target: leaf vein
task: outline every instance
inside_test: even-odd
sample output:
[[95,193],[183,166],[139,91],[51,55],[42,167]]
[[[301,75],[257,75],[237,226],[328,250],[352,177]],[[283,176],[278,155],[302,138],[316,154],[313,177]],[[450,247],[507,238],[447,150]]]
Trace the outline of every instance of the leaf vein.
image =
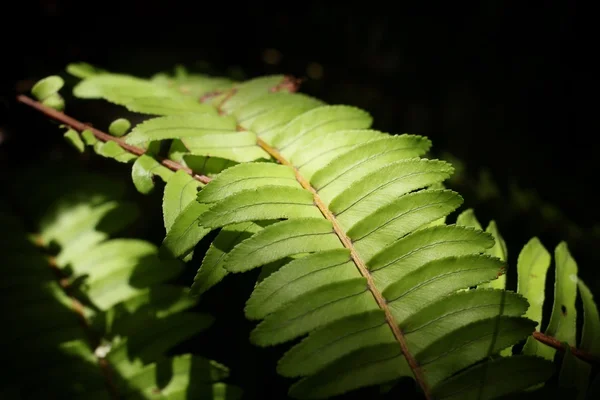
[[438,275],[427,280],[423,281],[417,285],[412,287],[401,295],[393,299],[388,300],[388,304],[394,302],[415,291],[420,288],[429,284],[433,282],[449,276],[465,272],[466,271],[470,271],[487,270],[491,268],[481,267],[479,268],[467,269],[463,269],[450,272]]

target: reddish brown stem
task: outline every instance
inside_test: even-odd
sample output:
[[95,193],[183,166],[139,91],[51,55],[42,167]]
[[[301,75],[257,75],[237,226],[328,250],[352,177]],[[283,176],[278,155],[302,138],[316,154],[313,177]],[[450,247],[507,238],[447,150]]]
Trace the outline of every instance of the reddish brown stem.
[[[561,352],[565,352],[565,345],[555,338],[544,334],[540,332],[536,331],[532,335],[536,340],[549,346]],[[572,346],[569,346],[571,353],[580,359],[596,366],[600,366],[600,359],[582,350]]]
[[200,97],[199,101],[200,103],[204,103],[213,98],[223,93],[223,91],[217,90],[214,91],[206,93]]
[[282,90],[286,90],[290,92],[294,93],[298,91],[301,84],[304,80],[303,78],[296,78],[290,75],[286,75],[283,81],[278,84],[270,89],[271,92],[277,92]]
[[[92,132],[96,138],[104,142],[112,141],[128,152],[140,156],[144,154],[145,150],[141,148],[127,144],[121,139],[110,135],[77,120],[61,112],[46,106],[24,95],[20,95],[16,97],[18,101],[31,107],[41,112],[47,116],[64,124],[80,132],[84,130],[88,130]],[[183,170],[197,180],[205,184],[210,182],[211,178],[203,175],[196,174],[189,168],[171,160],[156,156],[156,160],[164,166],[174,171]]]

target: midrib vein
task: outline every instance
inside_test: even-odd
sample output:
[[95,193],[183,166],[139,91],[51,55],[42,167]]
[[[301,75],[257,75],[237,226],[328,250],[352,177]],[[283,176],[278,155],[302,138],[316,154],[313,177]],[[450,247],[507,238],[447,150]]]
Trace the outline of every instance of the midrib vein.
[[368,289],[372,294],[379,307],[384,311],[386,321],[390,328],[395,338],[400,345],[402,352],[413,372],[416,380],[421,387],[427,399],[430,399],[430,393],[421,369],[418,363],[409,350],[405,337],[397,324],[385,299],[377,288],[371,275],[368,269],[356,250],[351,240],[346,234],[335,217],[325,204],[308,180],[302,176],[300,172],[286,158],[282,156],[278,150],[272,147],[260,138],[257,138],[257,144],[270,155],[281,164],[288,166],[293,169],[296,178],[303,188],[312,193],[315,204],[326,219],[331,222],[335,233],[345,248],[349,250],[353,261],[360,273],[367,281],[367,285]]

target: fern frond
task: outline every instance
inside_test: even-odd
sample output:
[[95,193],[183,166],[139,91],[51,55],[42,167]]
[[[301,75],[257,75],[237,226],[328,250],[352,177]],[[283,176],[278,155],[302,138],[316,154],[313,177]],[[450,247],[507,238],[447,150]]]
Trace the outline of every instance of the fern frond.
[[[174,260],[161,260],[157,257],[158,249],[150,243],[135,239],[108,239],[109,234],[117,232],[132,221],[121,216],[135,216],[130,205],[119,200],[119,190],[103,189],[99,177],[83,174],[83,180],[93,185],[88,189],[77,187],[82,178],[73,180],[70,187],[60,186],[69,195],[47,196],[57,189],[45,192],[49,205],[35,238],[38,248],[29,240],[21,222],[10,216],[8,206],[4,205],[0,217],[6,230],[0,245],[7,262],[1,263],[6,278],[2,297],[6,310],[10,310],[7,322],[12,328],[2,332],[2,340],[10,346],[3,359],[12,367],[2,383],[2,390],[23,399],[36,398],[102,399],[117,398],[193,398],[232,399],[239,398],[239,389],[223,382],[228,377],[228,369],[222,365],[197,355],[188,354],[167,356],[167,352],[175,345],[209,327],[214,319],[208,315],[189,311],[196,303],[185,288],[168,283],[182,272],[182,264]],[[25,175],[21,177],[19,196],[28,197],[35,188]],[[49,258],[43,254],[52,244],[60,247],[59,254]],[[22,204],[21,212],[35,214],[35,204]],[[8,301],[18,297],[22,300],[8,308]],[[22,357],[25,352],[35,357]]]
[[[533,237],[520,251],[517,264],[518,280],[517,292],[525,297],[531,305],[524,315],[537,323],[536,330],[533,336],[528,337],[522,349],[521,354],[541,357],[559,364],[558,390],[573,389],[577,392],[577,399],[585,400],[588,389],[591,371],[591,363],[597,363],[600,358],[599,344],[600,340],[600,319],[597,308],[586,285],[578,276],[578,268],[564,241],[555,248],[555,264],[556,268],[554,284],[555,290],[551,317],[542,335],[542,311],[544,307],[546,280],[552,257],[537,237]],[[577,310],[575,304],[578,291],[582,300],[584,312],[583,330],[579,346],[577,346]],[[458,220],[467,225],[479,224],[473,210],[469,209],[459,215]],[[558,356],[557,349],[562,351],[562,356]],[[512,353],[502,352],[505,356]]]
[[[405,376],[415,376],[427,396],[452,376],[527,337],[536,323],[523,317],[527,303],[522,297],[502,291],[479,290],[460,294],[456,291],[492,281],[503,273],[504,265],[499,259],[480,254],[493,245],[492,237],[480,231],[448,226],[426,227],[453,211],[463,202],[459,195],[449,190],[427,188],[445,180],[453,170],[444,162],[417,158],[429,149],[429,141],[412,135],[391,136],[367,130],[372,120],[364,111],[344,106],[321,106],[292,119],[266,142],[260,136],[255,143],[281,165],[266,163],[244,163],[225,170],[198,193],[198,202],[211,207],[199,217],[200,225],[209,229],[227,229],[229,225],[281,219],[240,242],[223,256],[223,268],[230,272],[241,272],[293,256],[297,257],[259,283],[246,308],[249,317],[264,319],[251,334],[252,342],[264,346],[282,343],[308,334],[302,343],[291,350],[291,362],[282,361],[280,369],[294,376],[304,376],[290,391],[295,397],[327,397],[363,386],[381,383]],[[330,158],[324,157],[319,144],[326,136],[342,132],[367,132],[368,140],[356,141]],[[376,268],[387,257],[398,256],[403,246],[408,255],[421,249],[422,262],[411,265],[411,271],[394,268]],[[489,306],[472,313],[470,303],[489,297]],[[295,160],[305,163],[318,158],[307,177]],[[439,251],[426,251],[442,244],[455,249],[456,256]],[[236,106],[221,108],[233,114]],[[457,317],[446,310],[449,303]],[[542,375],[546,378],[551,369],[547,368]],[[295,371],[297,363],[306,366]]]
[[[372,119],[367,112],[350,106],[331,106],[295,92],[295,83],[284,76],[268,76],[240,83],[214,83],[224,87],[214,92],[190,91],[203,109],[190,111],[179,83],[188,79],[185,71],[172,78],[163,75],[147,81],[110,73],[87,78],[76,88],[75,95],[105,99],[129,107],[139,98],[153,98],[152,108],[164,104],[178,110],[139,124],[124,138],[127,144],[144,146],[161,141],[171,141],[169,155],[196,173],[214,159],[213,177],[207,185],[193,183],[199,191],[195,202],[182,173],[167,175],[164,207],[166,235],[161,251],[188,259],[196,243],[210,231],[219,231],[205,256],[194,283],[194,292],[203,293],[228,274],[263,268],[245,310],[248,319],[262,320],[251,334],[251,341],[263,347],[305,337],[280,359],[279,373],[300,379],[289,391],[295,397],[324,398],[362,387],[390,382],[412,375],[427,398],[491,398],[528,389],[547,380],[554,371],[551,362],[531,354],[512,356],[512,346],[534,333],[539,303],[528,313],[530,291],[515,293],[505,290],[506,247],[493,220],[484,232],[471,209],[460,215],[455,225],[445,224],[445,218],[463,203],[459,194],[442,186],[454,169],[445,162],[422,158],[432,146],[428,139],[415,135],[391,135],[371,129]],[[562,249],[556,296],[571,309],[576,288],[565,280],[576,275],[576,268]],[[559,337],[572,341],[574,314],[569,315],[564,326],[556,303],[549,329]],[[149,191],[148,168],[144,168],[136,185]],[[562,381],[581,384],[561,371]],[[498,375],[510,377],[499,389]],[[595,316],[588,298],[586,315]],[[529,369],[536,370],[523,379]]]

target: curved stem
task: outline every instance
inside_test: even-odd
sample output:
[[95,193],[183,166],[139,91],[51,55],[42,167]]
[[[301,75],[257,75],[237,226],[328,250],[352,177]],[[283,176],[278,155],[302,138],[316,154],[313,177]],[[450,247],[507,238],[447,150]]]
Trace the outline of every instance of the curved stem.
[[[141,148],[127,144],[121,139],[110,135],[77,120],[61,112],[46,106],[24,95],[18,95],[17,100],[21,103],[25,104],[41,112],[47,116],[68,126],[80,132],[84,130],[88,130],[92,132],[96,138],[104,142],[112,141],[128,152],[140,156],[144,154],[145,150]],[[189,168],[171,160],[156,156],[157,161],[164,166],[174,171],[183,170],[197,180],[205,184],[212,179],[203,175],[196,174]]]
[[[545,344],[561,352],[565,352],[566,345],[562,343],[557,339],[553,337],[544,334],[537,331],[532,334],[533,338],[540,342]],[[596,366],[600,366],[600,359],[589,353],[583,350],[577,348],[573,346],[569,346],[571,353],[580,359]]]

